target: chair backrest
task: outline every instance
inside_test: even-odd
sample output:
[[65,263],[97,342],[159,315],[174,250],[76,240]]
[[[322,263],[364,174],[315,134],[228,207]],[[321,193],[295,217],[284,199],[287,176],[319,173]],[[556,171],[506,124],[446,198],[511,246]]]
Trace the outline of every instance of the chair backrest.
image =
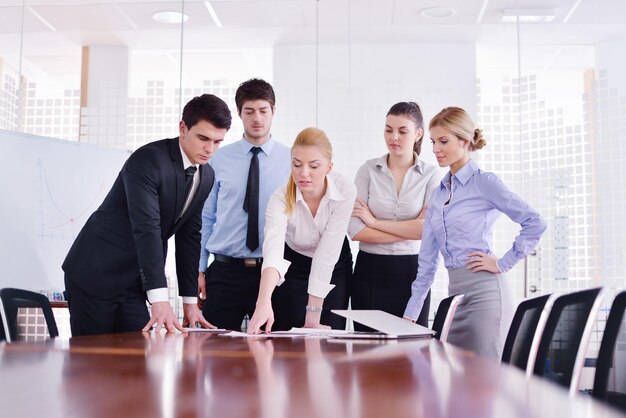
[[[622,291],[615,298],[613,302],[608,316],[597,359],[595,375],[592,396],[598,399],[606,401],[626,412],[626,319],[624,314],[626,309],[626,291]],[[609,392],[609,375],[612,368],[614,372],[613,387],[611,392]]]
[[557,295],[552,294],[537,297],[525,300],[520,303],[517,308],[510,326],[504,346],[502,356],[502,362],[513,365],[525,371],[529,377],[532,373],[540,340],[552,306]]
[[541,376],[556,383],[569,388],[570,397],[576,395],[589,339],[598,314],[604,292],[601,287],[558,296],[554,302],[541,337],[534,366],[534,375]]
[[4,311],[4,307],[1,298],[0,299],[0,342],[5,341],[6,341],[5,329],[8,329],[8,325]]
[[457,294],[446,298],[441,301],[437,309],[432,328],[436,333],[434,337],[442,342],[446,341],[451,324],[456,310],[465,295],[462,294]]
[[41,308],[47,325],[48,332],[51,338],[57,337],[59,333],[49,300],[46,296],[38,293],[21,289],[9,288],[0,289],[0,295],[2,320],[5,337],[7,342],[17,341],[18,337],[18,312],[19,308]]

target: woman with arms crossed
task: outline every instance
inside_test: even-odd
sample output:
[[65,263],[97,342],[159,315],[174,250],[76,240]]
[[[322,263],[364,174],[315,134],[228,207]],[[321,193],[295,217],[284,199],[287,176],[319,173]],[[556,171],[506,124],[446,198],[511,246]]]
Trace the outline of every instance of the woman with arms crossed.
[[[423,231],[418,273],[412,287],[412,294],[404,314],[405,318],[414,320],[420,311],[422,303],[433,281],[440,251],[449,275],[449,295],[461,293],[466,295],[456,312],[448,337],[448,342],[488,358],[499,359],[513,311],[513,300],[505,273],[528,254],[537,244],[547,226],[541,216],[520,198],[509,190],[495,174],[481,170],[471,157],[473,152],[484,147],[486,142],[480,129],[476,129],[468,114],[462,108],[450,107],[442,110],[430,122],[429,129],[434,153],[439,165],[451,168],[438,187],[433,191]],[[492,253],[493,225],[502,212],[521,226],[521,231],[514,241],[512,248],[500,259]]]
[[[436,167],[419,159],[424,132],[423,127],[423,117],[419,106],[413,102],[400,102],[393,105],[386,115],[384,138],[389,152],[381,157],[370,160],[360,167],[356,175],[357,199],[348,230],[353,241],[360,241],[353,279],[351,305],[353,309],[378,309],[401,317],[411,294],[411,285],[417,274],[419,248],[427,200],[433,189],[438,185],[441,178]],[[427,326],[430,301],[428,292],[417,321],[420,325]]]
[[332,172],[332,147],[325,133],[318,128],[307,128],[298,134],[292,147],[292,163],[291,176],[287,185],[279,189],[271,196],[266,213],[265,238],[263,245],[263,261],[260,287],[255,309],[248,328],[248,333],[255,334],[261,332],[261,327],[265,324],[265,332],[288,329],[292,327],[327,328],[345,328],[345,320],[331,313],[329,309],[346,309],[348,305],[349,285],[352,274],[352,258],[345,234],[356,196],[356,187],[348,180],[337,173]]

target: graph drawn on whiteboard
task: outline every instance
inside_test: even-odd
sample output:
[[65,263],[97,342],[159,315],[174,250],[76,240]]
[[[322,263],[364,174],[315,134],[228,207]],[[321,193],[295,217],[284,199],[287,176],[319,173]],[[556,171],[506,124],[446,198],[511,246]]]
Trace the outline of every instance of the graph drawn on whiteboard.
[[0,252],[3,256],[3,273],[0,277],[0,287],[19,287],[32,290],[43,289],[62,289],[64,285],[62,264],[74,240],[89,217],[100,205],[128,157],[128,151],[88,144],[40,137],[28,134],[0,130],[0,165],[5,175],[0,176]]
[[51,184],[45,163],[41,157],[37,159],[38,187],[39,219],[39,236],[42,240],[51,239],[74,240],[86,220],[99,206],[108,190],[109,182],[102,181],[97,189],[92,187],[86,190],[74,189],[75,193],[86,194],[87,200],[69,200],[59,198],[63,191],[60,187],[64,188],[68,186],[57,185],[55,191],[55,186]]

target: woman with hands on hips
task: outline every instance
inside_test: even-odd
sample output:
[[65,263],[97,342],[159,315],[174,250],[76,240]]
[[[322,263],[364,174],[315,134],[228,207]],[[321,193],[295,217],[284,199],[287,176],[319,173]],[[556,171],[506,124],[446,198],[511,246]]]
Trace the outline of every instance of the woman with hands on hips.
[[270,198],[266,212],[265,239],[263,245],[263,261],[260,286],[255,310],[248,327],[248,333],[255,334],[272,330],[285,330],[294,327],[345,329],[345,320],[331,313],[329,309],[346,309],[348,305],[350,279],[352,275],[352,258],[346,235],[346,231],[356,196],[356,188],[352,182],[332,170],[332,147],[325,133],[318,128],[305,128],[296,138],[291,151],[292,162],[291,176],[287,185],[277,190]]
[[[412,295],[405,309],[404,317],[414,321],[420,311],[423,301],[433,281],[441,252],[449,277],[449,294],[465,294],[464,298],[457,309],[448,337],[448,342],[488,358],[499,359],[508,328],[513,315],[513,301],[508,281],[504,274],[533,250],[547,227],[542,217],[518,196],[509,190],[495,174],[481,170],[472,158],[472,153],[486,145],[481,129],[477,129],[467,113],[459,107],[448,107],[439,112],[430,122],[429,129],[434,153],[439,165],[450,169],[431,196],[423,230],[417,277],[412,285]],[[500,259],[492,253],[494,223],[502,212],[519,225],[521,229],[512,246]]]
[[[389,153],[368,161],[360,167],[356,175],[357,198],[348,229],[348,233],[352,240],[360,242],[352,283],[351,303],[352,309],[378,309],[401,317],[411,294],[411,284],[416,277],[420,242],[427,201],[432,191],[439,184],[441,177],[438,168],[419,159],[424,132],[422,112],[416,102],[400,102],[393,105],[386,115],[384,139]],[[428,292],[417,321],[420,325],[428,326],[428,318],[430,296]],[[361,330],[360,325],[356,324],[354,329]]]

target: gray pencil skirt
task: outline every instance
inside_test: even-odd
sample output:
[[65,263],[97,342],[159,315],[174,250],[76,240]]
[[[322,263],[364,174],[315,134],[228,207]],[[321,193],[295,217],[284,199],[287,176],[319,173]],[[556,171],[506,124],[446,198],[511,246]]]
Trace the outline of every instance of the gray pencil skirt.
[[459,306],[453,319],[447,342],[457,346],[474,352],[484,357],[500,360],[503,346],[513,314],[514,307],[511,289],[505,275],[501,274],[495,274],[483,271],[472,272],[464,266],[454,269],[448,269],[449,277],[449,295],[464,294],[464,298]]

